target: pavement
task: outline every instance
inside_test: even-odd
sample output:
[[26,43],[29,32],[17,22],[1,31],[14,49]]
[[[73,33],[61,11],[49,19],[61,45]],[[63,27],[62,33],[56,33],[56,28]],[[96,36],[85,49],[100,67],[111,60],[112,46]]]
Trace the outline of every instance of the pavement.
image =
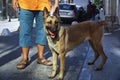
[[[74,49],[68,52],[66,56],[66,62],[65,71],[64,80],[120,80],[120,72],[118,71],[120,68],[120,63],[119,65],[120,59],[120,32],[119,28],[110,33],[104,33],[103,43],[104,49],[105,52],[108,57],[108,59],[102,71],[94,71],[94,68],[98,65],[101,60],[101,58],[98,59],[95,64],[95,65],[90,66],[86,63],[92,59],[94,55],[93,55],[94,53],[91,47],[87,41],[85,41],[80,45]],[[21,49],[18,44],[19,34],[19,33],[17,30],[19,26],[19,22],[18,19],[12,19],[11,22],[8,22],[8,20],[2,21],[0,21],[0,76],[0,80],[56,80],[56,77],[52,79],[49,79],[48,76],[51,72],[52,66],[46,66],[39,64],[38,65],[36,61],[37,59],[37,49],[35,44],[31,47],[29,55],[30,62],[29,66],[22,70],[17,70],[16,68],[16,64],[19,63],[22,57],[21,54]],[[45,52],[44,54],[46,58],[47,59],[52,60],[51,52],[50,51],[48,46],[46,44],[45,48]],[[2,34],[4,29],[8,29],[10,31],[8,31],[10,35],[1,35]],[[34,35],[36,34],[33,34],[33,43],[34,41],[35,37]],[[59,70],[58,71],[56,76],[58,76],[58,74]],[[57,68],[59,69],[59,67]]]
[[12,32],[17,31],[17,30],[19,26],[19,22],[17,18],[13,19],[12,18],[10,23],[9,20],[6,19],[1,21],[0,22],[0,35],[2,35],[2,33],[5,29],[9,29],[9,32]]

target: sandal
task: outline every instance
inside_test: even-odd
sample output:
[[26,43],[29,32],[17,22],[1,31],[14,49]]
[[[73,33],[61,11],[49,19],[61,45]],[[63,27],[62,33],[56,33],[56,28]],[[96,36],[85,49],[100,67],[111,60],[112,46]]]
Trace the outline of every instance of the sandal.
[[26,68],[29,64],[28,60],[23,60],[18,64],[16,66],[17,69],[22,69]]
[[44,59],[38,59],[37,62],[38,64],[42,64],[47,66],[51,66],[52,65],[52,61]]

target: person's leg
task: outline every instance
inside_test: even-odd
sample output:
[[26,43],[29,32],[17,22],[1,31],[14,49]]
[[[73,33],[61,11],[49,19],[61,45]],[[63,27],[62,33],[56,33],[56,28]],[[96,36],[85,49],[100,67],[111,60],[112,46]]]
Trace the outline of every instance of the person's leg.
[[46,42],[46,34],[44,30],[43,23],[43,13],[39,11],[37,12],[36,13],[36,17],[35,15],[36,19],[36,40],[38,51],[38,63],[46,65],[52,65],[52,62],[50,60],[46,60],[44,56],[44,48],[46,44],[47,40]]
[[22,49],[23,57],[24,62],[25,61],[29,60],[28,59],[29,47],[23,47]]
[[40,59],[44,59],[44,46],[43,46],[39,44],[37,44],[38,54],[38,58]]
[[16,69],[24,69],[26,66],[27,68],[27,66],[29,63],[28,57],[29,51],[29,47],[24,47],[26,48],[22,48],[22,55],[23,57],[21,61],[20,60],[20,64],[19,62],[16,67],[18,68]]
[[32,28],[34,17],[34,16],[33,12],[28,10],[20,9],[20,16],[19,14],[20,18],[20,31],[19,40],[19,44],[22,48],[22,57],[23,55],[21,62],[19,64],[18,63],[16,67],[19,69],[23,69],[28,65],[29,61],[28,57],[29,51],[29,47],[32,46]]

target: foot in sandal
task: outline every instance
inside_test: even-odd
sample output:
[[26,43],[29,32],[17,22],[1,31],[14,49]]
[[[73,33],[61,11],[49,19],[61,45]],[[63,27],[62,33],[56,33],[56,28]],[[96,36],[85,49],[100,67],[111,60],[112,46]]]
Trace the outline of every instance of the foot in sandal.
[[37,62],[38,64],[42,64],[47,66],[51,66],[52,65],[52,61],[50,60],[48,60],[44,58],[40,59],[38,59]]

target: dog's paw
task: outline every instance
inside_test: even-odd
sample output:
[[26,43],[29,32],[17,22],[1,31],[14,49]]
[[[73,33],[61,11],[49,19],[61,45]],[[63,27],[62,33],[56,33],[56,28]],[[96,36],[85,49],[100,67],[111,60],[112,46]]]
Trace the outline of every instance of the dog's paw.
[[104,68],[100,67],[98,67],[94,69],[96,70],[94,71],[100,71]]
[[48,78],[54,78],[56,76],[52,75],[49,75]]
[[63,80],[63,75],[59,75],[57,78],[57,80]]
[[94,63],[92,62],[88,62],[88,65],[94,65]]
[[55,80],[63,80],[63,79],[59,77]]

